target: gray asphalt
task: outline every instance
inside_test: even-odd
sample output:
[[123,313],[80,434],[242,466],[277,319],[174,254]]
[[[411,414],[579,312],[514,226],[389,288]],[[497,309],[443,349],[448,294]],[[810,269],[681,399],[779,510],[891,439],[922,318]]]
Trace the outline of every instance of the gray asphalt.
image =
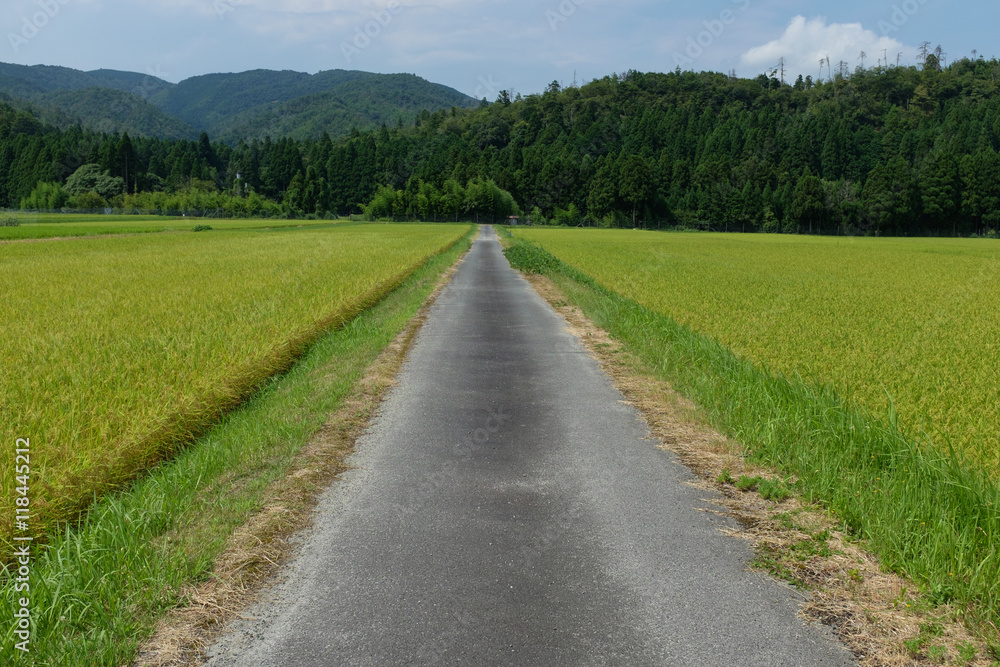
[[210,666],[418,665],[853,665],[851,655],[823,628],[807,625],[796,615],[801,598],[791,588],[746,569],[750,554],[744,541],[720,533],[729,520],[698,509],[711,507],[707,494],[685,483],[692,475],[648,439],[645,425],[565,327],[565,323],[506,263],[493,230],[487,227],[434,307],[394,387],[352,461],[356,467],[322,496],[315,526],[299,538],[298,552],[278,585],[210,650]]

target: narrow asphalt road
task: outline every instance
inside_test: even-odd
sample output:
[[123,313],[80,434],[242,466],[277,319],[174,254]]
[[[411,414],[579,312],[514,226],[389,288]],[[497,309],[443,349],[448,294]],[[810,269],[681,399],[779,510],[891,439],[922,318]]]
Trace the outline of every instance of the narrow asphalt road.
[[719,533],[727,520],[698,510],[709,506],[704,493],[684,483],[692,475],[647,439],[647,428],[556,315],[506,263],[493,230],[487,227],[431,312],[398,381],[352,460],[356,467],[322,496],[315,526],[301,536],[299,550],[280,583],[209,651],[211,666],[428,665],[852,665],[851,656],[823,629],[805,625],[797,616],[798,597],[792,589],[746,569],[749,551],[743,541]]

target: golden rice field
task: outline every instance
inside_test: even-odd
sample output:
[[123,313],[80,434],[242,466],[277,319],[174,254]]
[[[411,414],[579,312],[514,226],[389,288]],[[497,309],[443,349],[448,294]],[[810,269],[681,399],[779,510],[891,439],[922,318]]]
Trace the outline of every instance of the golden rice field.
[[45,238],[58,238],[105,235],[168,232],[191,232],[197,225],[209,226],[216,230],[316,227],[328,227],[335,223],[328,220],[305,221],[266,219],[222,219],[127,215],[88,215],[40,214],[20,212],[12,215],[21,223],[17,226],[5,226],[0,223],[0,242]]
[[[71,518],[94,497],[120,485],[169,454],[190,435],[216,420],[222,410],[233,406],[269,376],[286,367],[316,335],[367,307],[428,259],[466,234],[468,225],[359,225],[340,228],[273,232],[251,231],[135,235],[127,237],[0,244],[0,439],[4,444],[0,480],[4,498],[13,498],[13,445],[18,438],[31,438],[32,511],[42,513],[36,521]],[[12,511],[3,512],[0,541],[10,536]]]
[[632,231],[533,229],[517,232],[610,289],[721,341],[739,354],[785,375],[798,375],[811,382],[833,385],[842,395],[883,415],[893,400],[902,427],[913,435],[927,434],[938,447],[964,449],[995,472],[1000,470],[1000,243],[991,240],[893,239],[664,233]]

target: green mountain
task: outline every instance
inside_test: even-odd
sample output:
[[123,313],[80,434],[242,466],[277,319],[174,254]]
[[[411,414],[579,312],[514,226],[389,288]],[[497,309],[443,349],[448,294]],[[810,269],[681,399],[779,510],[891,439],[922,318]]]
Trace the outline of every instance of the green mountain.
[[475,101],[451,89],[427,82],[411,74],[377,75],[366,74],[362,76],[352,77],[329,89],[295,98],[288,101],[263,104],[232,116],[228,130],[221,127],[215,128],[216,136],[230,143],[240,138],[289,137],[300,140],[320,137],[324,131],[335,137],[346,136],[354,128],[364,130],[376,128],[383,124],[390,126],[398,124],[401,118],[407,125],[411,123],[421,111],[455,107],[475,107]]
[[200,132],[190,125],[165,113],[138,94],[109,88],[85,88],[76,90],[66,90],[46,93],[35,98],[36,103],[44,107],[61,111],[65,116],[76,119],[92,129],[112,134],[128,132],[131,136],[151,136],[173,139],[196,139]]
[[190,78],[152,97],[151,101],[167,113],[229,142],[263,136],[304,138],[316,138],[327,132],[334,138],[348,134],[353,127],[362,130],[375,128],[383,123],[396,122],[400,116],[410,122],[422,110],[475,106],[475,100],[452,89],[409,74],[382,75],[357,71],[331,70],[312,75],[290,71],[255,70],[236,74],[215,74]]
[[256,109],[264,109],[303,96],[331,89],[360,76],[379,76],[364,73],[338,70],[311,75],[292,71],[253,70],[241,73],[215,74],[193,77],[180,82],[175,86],[156,95],[154,102],[163,110],[187,122],[208,128],[217,126],[227,118]]
[[104,132],[177,139],[194,139],[203,131],[230,142],[266,136],[302,139],[320,137],[325,131],[335,138],[347,135],[353,129],[366,130],[403,120],[410,123],[422,110],[475,106],[475,100],[453,89],[407,74],[380,75],[357,71],[331,70],[312,75],[300,72],[263,70],[193,77],[176,84],[146,74],[108,70],[85,72],[62,67],[0,64],[0,97],[16,108],[28,110],[45,121],[62,128],[78,123],[86,128]]
[[9,85],[28,92],[47,92],[93,88],[108,88],[116,90],[137,93],[144,90],[147,97],[173,84],[151,75],[110,70],[98,70],[86,72],[64,67],[39,65],[33,66],[0,63],[0,89],[10,93]]
[[0,96],[14,107],[30,111],[46,122],[64,129],[76,124],[98,131],[113,133],[127,132],[134,136],[152,136],[174,139],[194,139],[199,136],[199,130],[167,114],[149,102],[149,97],[175,85],[152,75],[108,70],[85,72],[63,67],[43,66],[28,66],[0,63]]

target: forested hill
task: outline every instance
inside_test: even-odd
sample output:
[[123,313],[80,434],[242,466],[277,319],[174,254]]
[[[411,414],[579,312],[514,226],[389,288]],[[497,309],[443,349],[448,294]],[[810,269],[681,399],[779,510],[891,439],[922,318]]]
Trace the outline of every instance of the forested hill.
[[[870,69],[819,83],[807,78],[787,85],[766,77],[739,79],[713,73],[623,74],[562,90],[554,83],[544,93],[511,100],[507,94],[480,109],[422,112],[414,124],[402,129],[389,125],[342,139],[253,141],[233,147],[207,142],[168,142],[39,129],[31,137],[4,128],[2,150],[18,153],[17,143],[38,142],[27,156],[45,155],[40,165],[27,157],[0,180],[0,195],[16,205],[36,181],[64,179],[74,160],[94,163],[127,181],[129,189],[184,191],[196,177],[199,191],[215,187],[221,207],[250,195],[275,200],[284,214],[369,211],[374,214],[430,219],[451,217],[489,207],[477,198],[490,191],[501,214],[514,202],[537,221],[614,226],[657,226],[677,224],[724,230],[904,234],[988,233],[1000,226],[1000,61],[962,60],[942,69],[931,55],[923,67]],[[115,200],[128,206],[156,207],[168,193]],[[121,171],[125,162],[134,165],[131,179]]]
[[198,137],[198,131],[183,121],[169,115],[147,101],[150,96],[174,85],[155,76],[110,70],[100,70],[85,72],[63,67],[47,66],[28,66],[0,63],[0,99],[17,108],[28,110],[45,122],[64,128],[80,123],[89,128],[109,133],[126,132],[136,135],[192,139]]
[[86,72],[64,67],[39,65],[34,66],[0,63],[0,85],[8,92],[15,90],[34,92],[50,92],[91,88],[104,88],[128,92],[135,92],[141,88],[147,96],[154,94],[165,88],[169,88],[172,84],[152,75],[111,70],[98,70]]
[[173,84],[151,74],[99,70],[86,72],[61,67],[0,64],[0,94],[15,107],[32,110],[48,122],[64,129],[77,122],[87,129],[173,139],[196,139],[202,131],[234,144],[241,139],[272,137],[319,138],[325,131],[335,138],[347,135],[352,128],[373,129],[384,123],[412,122],[419,110],[475,106],[476,101],[450,88],[407,74],[385,75],[354,71],[334,70],[312,75],[298,72],[261,70],[232,74],[217,74],[195,77]]
[[384,124],[412,123],[420,111],[476,106],[477,101],[446,86],[431,83],[412,74],[375,74],[357,71],[334,70],[311,75],[288,71],[278,72],[258,70],[240,74],[207,76],[189,79],[151,98],[152,102],[164,110],[228,143],[265,137],[305,139],[318,138],[325,132],[333,137],[346,136],[353,128],[372,129]]

